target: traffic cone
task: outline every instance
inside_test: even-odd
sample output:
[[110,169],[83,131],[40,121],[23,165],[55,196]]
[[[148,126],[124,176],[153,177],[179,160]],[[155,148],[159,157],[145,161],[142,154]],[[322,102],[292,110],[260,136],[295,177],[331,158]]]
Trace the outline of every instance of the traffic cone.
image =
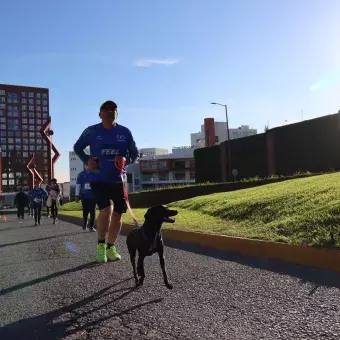
[[7,217],[5,215],[3,218],[4,222],[7,222]]

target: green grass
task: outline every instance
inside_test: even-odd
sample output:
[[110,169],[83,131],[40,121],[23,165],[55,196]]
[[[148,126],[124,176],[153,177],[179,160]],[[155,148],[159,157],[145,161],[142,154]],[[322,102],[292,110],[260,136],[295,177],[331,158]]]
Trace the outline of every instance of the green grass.
[[[172,228],[243,237],[296,244],[303,244],[315,246],[329,246],[332,232],[335,238],[335,246],[340,248],[340,173],[323,175],[291,180],[248,189],[202,196],[172,203],[167,205],[180,210],[175,224],[164,224],[164,228]],[[64,205],[65,214],[80,216],[80,204],[71,203]],[[136,215],[141,222],[146,209],[134,209]],[[127,212],[124,216],[125,222],[131,222],[131,216]]]

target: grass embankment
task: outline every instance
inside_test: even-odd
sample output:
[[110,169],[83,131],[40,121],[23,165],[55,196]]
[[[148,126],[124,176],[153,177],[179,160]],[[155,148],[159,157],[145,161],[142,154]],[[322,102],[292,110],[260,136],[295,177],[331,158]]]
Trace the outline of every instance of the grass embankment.
[[[172,203],[167,205],[180,210],[175,224],[164,224],[164,228],[172,228],[250,238],[284,242],[294,244],[304,244],[316,246],[329,246],[333,233],[336,247],[340,247],[340,173],[330,174],[300,179],[291,180],[248,189],[202,196]],[[65,204],[63,214],[81,217],[80,204],[72,203]],[[137,218],[142,221],[146,209],[134,209]],[[131,217],[128,213],[124,215],[124,222],[132,222]]]

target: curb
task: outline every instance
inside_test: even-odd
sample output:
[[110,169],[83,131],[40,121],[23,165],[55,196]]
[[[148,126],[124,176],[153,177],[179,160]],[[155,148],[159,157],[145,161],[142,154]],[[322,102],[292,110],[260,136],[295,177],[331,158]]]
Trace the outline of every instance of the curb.
[[[252,256],[262,258],[273,259],[293,263],[300,265],[310,266],[340,272],[340,250],[323,248],[316,248],[308,246],[304,246],[292,245],[284,243],[272,242],[243,238],[220,235],[210,234],[180,230],[170,229],[163,229],[162,234],[165,240],[179,241],[190,244],[197,245],[218,250],[237,252],[243,255]],[[81,218],[65,216],[60,214],[60,217],[66,221],[80,223]],[[134,226],[123,222],[122,230],[122,234],[128,233]]]

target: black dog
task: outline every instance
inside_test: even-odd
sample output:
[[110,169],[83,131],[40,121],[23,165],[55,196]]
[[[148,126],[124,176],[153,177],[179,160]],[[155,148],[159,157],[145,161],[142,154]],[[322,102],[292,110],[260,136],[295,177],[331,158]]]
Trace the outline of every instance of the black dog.
[[[162,270],[165,284],[168,289],[172,289],[174,287],[169,283],[165,267],[164,250],[164,246],[161,231],[161,229],[163,222],[174,223],[176,220],[170,217],[175,216],[179,213],[175,210],[171,210],[162,205],[159,205],[149,208],[144,216],[145,221],[142,227],[132,230],[128,236],[126,241],[133,269],[133,272],[137,287],[143,285],[145,277],[144,266],[144,257],[153,255],[154,253],[158,253],[160,261],[160,265]],[[135,262],[137,249],[139,254],[138,258],[137,271]],[[139,280],[137,274],[138,272]]]

